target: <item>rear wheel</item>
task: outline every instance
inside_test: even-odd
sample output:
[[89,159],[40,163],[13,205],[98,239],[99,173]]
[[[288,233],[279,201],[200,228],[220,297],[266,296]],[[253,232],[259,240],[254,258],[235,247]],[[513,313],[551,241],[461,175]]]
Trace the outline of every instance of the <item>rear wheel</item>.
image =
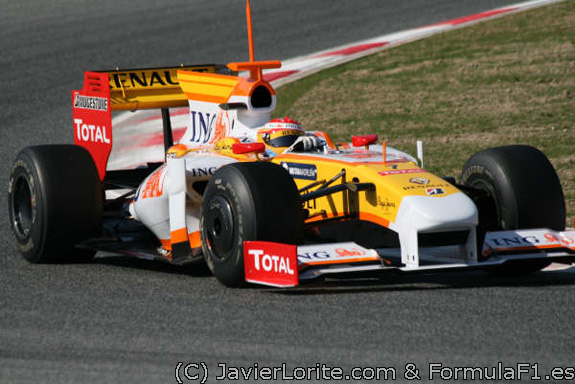
[[18,248],[26,260],[33,263],[68,261],[74,258],[85,259],[91,256],[94,252],[75,248],[80,242],[100,234],[103,204],[102,188],[96,167],[90,155],[84,148],[72,145],[50,145],[24,148],[18,155],[12,166],[8,191],[9,213],[12,231]]
[[[478,241],[482,245],[485,232],[492,231],[537,228],[547,228],[558,231],[565,230],[565,208],[563,192],[559,179],[553,167],[545,155],[534,147],[521,145],[508,146],[486,149],[475,154],[464,165],[460,183],[470,188],[472,197],[478,207],[479,214]],[[511,273],[525,273],[540,270],[550,263],[536,260],[532,262],[522,262],[518,268],[506,268],[498,272]]]
[[222,284],[232,287],[238,287],[244,285],[243,242],[247,240],[273,241],[290,244],[298,244],[303,239],[303,214],[299,194],[291,176],[281,167],[273,163],[261,162],[235,163],[220,168],[213,176],[205,190],[200,216],[200,225],[203,253],[210,270]]

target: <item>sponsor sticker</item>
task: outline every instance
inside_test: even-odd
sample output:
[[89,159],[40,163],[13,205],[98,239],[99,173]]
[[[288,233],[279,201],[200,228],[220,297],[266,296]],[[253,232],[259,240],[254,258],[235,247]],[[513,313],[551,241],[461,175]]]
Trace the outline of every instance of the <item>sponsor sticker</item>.
[[190,108],[190,122],[191,136],[190,141],[195,143],[206,144],[211,141],[214,131],[214,125],[216,114],[192,110]]
[[137,201],[141,196],[142,199],[159,197],[163,194],[164,186],[165,179],[167,174],[167,169],[168,168],[164,167],[150,175],[143,185],[138,189],[135,200]]
[[74,99],[74,108],[86,109],[100,111],[108,111],[108,99],[103,97],[85,96],[80,94],[76,91]]
[[247,282],[255,283],[277,287],[293,287],[298,285],[298,270],[297,247],[293,245],[269,242],[255,241],[244,241],[244,266],[245,278]]
[[360,262],[372,262],[380,260],[379,256],[376,251],[366,249],[354,243],[341,243],[337,244],[326,244],[314,246],[305,246],[298,248],[298,258],[301,269],[307,266],[320,265],[327,265],[346,264]]
[[358,256],[362,256],[366,254],[366,251],[362,249],[355,247],[357,248],[336,248],[335,251],[338,257]]
[[311,164],[296,163],[286,162],[281,162],[281,166],[288,171],[291,176],[296,179],[317,180],[317,169],[315,165]]
[[508,252],[530,250],[534,249],[543,250],[550,250],[564,248],[575,250],[575,231],[558,232],[546,230],[539,230],[526,230],[493,232],[488,232],[485,237],[483,249],[483,255],[487,256],[492,253],[497,252]]
[[142,69],[113,71],[109,71],[109,86],[112,91],[123,90],[142,90],[156,88],[177,87],[179,84],[177,77],[177,70],[185,70],[197,72],[214,72],[213,66],[189,66],[185,67],[146,69]]
[[210,176],[214,174],[217,169],[218,168],[214,166],[212,167],[201,167],[193,168],[188,170],[192,177],[201,177]]
[[85,124],[83,120],[75,118],[74,121],[76,135],[75,139],[80,142],[87,142],[98,143],[111,144],[110,135],[109,131],[106,126],[102,126],[91,124]]
[[411,183],[417,184],[420,185],[425,185],[430,183],[430,181],[429,179],[417,177],[418,178],[412,178],[408,181]]
[[377,200],[377,204],[380,208],[384,210],[385,213],[389,214],[390,212],[391,211],[396,209],[397,205],[395,201],[390,200],[387,198],[382,198],[378,196]]
[[416,173],[421,173],[426,172],[422,169],[405,169],[401,170],[391,170],[387,171],[379,172],[379,175],[385,176],[394,175],[398,175]]
[[370,153],[364,154],[366,153],[345,153],[344,152],[343,157],[347,158],[356,159],[368,159],[375,158],[379,159],[381,157],[379,156],[374,156],[374,155]]
[[435,195],[440,195],[445,194],[445,192],[443,188],[427,188],[426,190],[426,194],[430,196]]
[[447,188],[451,185],[447,183],[430,183],[424,184],[412,183],[410,184],[406,184],[401,188],[405,191],[415,190],[426,189],[426,190],[439,189],[444,190],[444,188]]

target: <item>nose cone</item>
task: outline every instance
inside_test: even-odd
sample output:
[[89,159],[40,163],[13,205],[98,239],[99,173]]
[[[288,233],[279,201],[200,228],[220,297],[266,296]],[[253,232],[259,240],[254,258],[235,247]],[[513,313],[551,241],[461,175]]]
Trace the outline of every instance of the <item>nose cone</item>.
[[409,228],[413,230],[420,231],[448,230],[466,228],[476,226],[478,222],[478,215],[476,206],[470,198],[461,192],[443,197],[431,196],[410,196],[404,197],[400,205],[395,225],[403,229]]

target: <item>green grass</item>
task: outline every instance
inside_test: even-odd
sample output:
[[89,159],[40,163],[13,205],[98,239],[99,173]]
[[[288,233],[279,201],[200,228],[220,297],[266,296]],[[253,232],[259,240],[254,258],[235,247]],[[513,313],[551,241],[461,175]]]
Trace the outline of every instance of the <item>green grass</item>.
[[424,140],[426,152],[426,167],[437,174],[459,176],[462,165],[471,154],[488,147],[510,144],[526,144],[536,146],[550,158],[560,177],[566,198],[569,224],[575,214],[575,1],[571,0],[522,13],[507,16],[383,51],[378,54],[324,71],[279,89],[276,116],[289,116],[302,121],[306,129],[325,130],[337,141],[349,141],[354,134],[377,133],[390,145],[411,153],[415,153],[415,140]]

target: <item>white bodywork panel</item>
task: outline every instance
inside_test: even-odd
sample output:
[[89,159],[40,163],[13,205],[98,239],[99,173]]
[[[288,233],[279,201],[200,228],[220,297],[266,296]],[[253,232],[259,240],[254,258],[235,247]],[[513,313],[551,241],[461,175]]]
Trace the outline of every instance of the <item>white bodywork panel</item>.
[[[130,212],[134,218],[144,224],[160,239],[169,240],[171,232],[183,228],[187,228],[187,233],[199,232],[199,214],[201,202],[201,196],[194,188],[194,183],[209,180],[214,172],[222,166],[237,161],[232,158],[211,153],[195,153],[181,158],[168,158],[166,164],[155,171],[144,181],[138,190],[135,198],[130,207]],[[150,189],[156,191],[152,196],[146,196],[144,191]],[[157,175],[161,175],[158,186],[152,185]]]
[[419,253],[418,234],[462,230],[469,230],[467,241],[462,247],[461,251],[466,262],[473,263],[477,261],[476,238],[476,233],[475,229],[478,222],[477,209],[475,205],[469,197],[462,193],[457,193],[443,197],[417,196],[407,196],[402,199],[399,208],[396,221],[390,224],[390,228],[398,233],[400,238],[402,262],[409,268],[415,268],[419,266]]

